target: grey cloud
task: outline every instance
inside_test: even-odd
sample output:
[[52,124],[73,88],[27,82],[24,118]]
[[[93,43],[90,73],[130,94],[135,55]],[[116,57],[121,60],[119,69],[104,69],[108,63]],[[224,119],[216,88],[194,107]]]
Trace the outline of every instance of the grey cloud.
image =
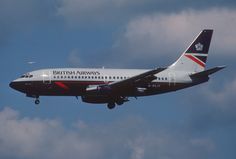
[[[229,78],[226,83],[222,84],[221,85],[220,89],[213,89],[215,88],[211,86],[203,88],[203,91],[206,99],[223,109],[228,109],[230,106],[234,106],[235,97],[236,89],[236,80],[235,76],[232,80],[231,77],[229,81]],[[228,77],[230,77],[229,75]]]
[[100,158],[129,158],[133,159],[150,158],[187,158],[208,158],[208,156],[215,152],[215,145],[213,139],[202,137],[194,137],[184,131],[184,130],[180,133],[177,131],[160,130],[156,127],[147,123],[146,121],[139,117],[131,116],[124,119],[106,124],[88,124],[85,122],[80,120],[74,124],[73,128],[65,128],[59,121],[50,119],[51,120],[43,119],[22,117],[18,112],[10,108],[6,107],[0,113],[0,158],[17,158],[21,159],[34,158],[48,158],[52,159],[69,158],[81,158],[85,159]]
[[[228,136],[234,137],[234,133],[229,133],[229,131],[235,131],[236,113],[235,97],[236,89],[236,78],[230,78],[231,76],[223,74],[226,72],[222,72],[215,76],[212,76],[211,81],[204,85],[198,90],[195,89],[194,93],[192,92],[188,94],[188,98],[186,98],[186,104],[191,111],[189,117],[190,120],[188,124],[188,129],[196,133],[204,132],[219,131],[226,131]],[[223,79],[217,80],[220,76],[224,76],[229,77],[225,81],[221,80]],[[233,139],[232,142],[236,142]]]
[[61,4],[58,10],[58,14],[64,17],[66,21],[73,25],[80,24],[80,25],[84,22],[105,22],[110,21],[117,22],[124,21],[133,17],[139,15],[155,12],[175,12],[191,8],[200,10],[213,7],[233,7],[236,5],[235,1],[228,0],[228,1],[219,0],[215,1],[203,1],[205,0],[193,1],[183,0],[179,1],[173,0],[166,1],[154,0],[96,0],[92,1],[84,0],[60,0]]
[[235,53],[236,30],[235,32],[234,26],[236,26],[236,11],[222,8],[212,8],[214,9],[200,10],[202,11],[194,10],[187,10],[174,14],[169,13],[167,14],[151,14],[139,17],[132,20],[128,23],[125,30],[118,40],[114,44],[113,49],[116,54],[116,52],[123,53],[118,56],[125,57],[124,64],[130,63],[125,59],[131,59],[135,61],[148,61],[150,60],[153,64],[156,60],[161,63],[163,60],[157,60],[165,58],[164,59],[168,57],[168,59],[175,60],[180,54],[190,43],[197,34],[203,29],[207,28],[211,28],[215,30],[213,38],[210,52],[212,52],[216,55],[213,56],[229,56],[227,57],[235,56],[234,51]]

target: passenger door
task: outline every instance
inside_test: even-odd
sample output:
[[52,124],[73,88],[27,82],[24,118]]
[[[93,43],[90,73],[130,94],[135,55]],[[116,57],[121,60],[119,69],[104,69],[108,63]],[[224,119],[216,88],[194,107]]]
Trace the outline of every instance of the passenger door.
[[47,85],[50,84],[51,84],[51,72],[49,71],[43,71],[42,75],[43,79],[43,83]]
[[169,81],[168,79],[169,83],[169,86],[175,86],[176,79],[175,74],[175,73],[168,73],[169,79],[168,77]]

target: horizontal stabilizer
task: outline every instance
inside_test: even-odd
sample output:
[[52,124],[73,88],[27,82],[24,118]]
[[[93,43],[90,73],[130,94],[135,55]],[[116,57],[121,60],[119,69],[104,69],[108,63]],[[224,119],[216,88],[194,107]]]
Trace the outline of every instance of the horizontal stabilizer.
[[203,77],[207,77],[207,76],[212,74],[226,67],[227,66],[218,66],[213,68],[200,72],[190,75],[190,77],[195,78]]

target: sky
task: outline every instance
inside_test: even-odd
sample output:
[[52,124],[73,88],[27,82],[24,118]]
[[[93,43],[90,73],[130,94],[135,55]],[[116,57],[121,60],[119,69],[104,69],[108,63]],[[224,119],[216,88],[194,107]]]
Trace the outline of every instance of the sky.
[[[40,158],[51,159],[62,159],[66,158],[75,159],[115,159],[119,158],[138,159],[183,159],[212,158],[219,159],[223,158],[236,159],[236,101],[235,97],[236,89],[235,63],[236,53],[236,1],[230,0],[200,0],[196,1],[182,0],[93,0],[0,0],[0,72],[0,158],[11,159],[36,159]],[[173,63],[200,31],[207,28],[214,29],[213,37],[208,58],[207,68],[227,64],[227,68],[213,75],[209,82],[187,89],[171,93],[134,99],[120,107],[110,110],[104,105],[95,105],[83,103],[74,97],[40,97],[41,102],[39,106],[35,106],[34,100],[10,88],[9,83],[26,72],[43,68],[66,67],[147,68],[165,67]],[[37,62],[29,65],[30,61]]]

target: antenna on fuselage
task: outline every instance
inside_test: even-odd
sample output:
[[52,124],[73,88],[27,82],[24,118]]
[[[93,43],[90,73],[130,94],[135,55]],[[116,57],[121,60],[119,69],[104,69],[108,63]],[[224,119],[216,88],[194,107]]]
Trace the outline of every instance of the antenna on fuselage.
[[26,63],[31,65],[37,63],[34,61],[29,61]]
[[33,68],[34,70],[36,66],[37,68],[37,62],[35,61],[26,61],[27,68],[30,69],[27,71],[32,71]]

